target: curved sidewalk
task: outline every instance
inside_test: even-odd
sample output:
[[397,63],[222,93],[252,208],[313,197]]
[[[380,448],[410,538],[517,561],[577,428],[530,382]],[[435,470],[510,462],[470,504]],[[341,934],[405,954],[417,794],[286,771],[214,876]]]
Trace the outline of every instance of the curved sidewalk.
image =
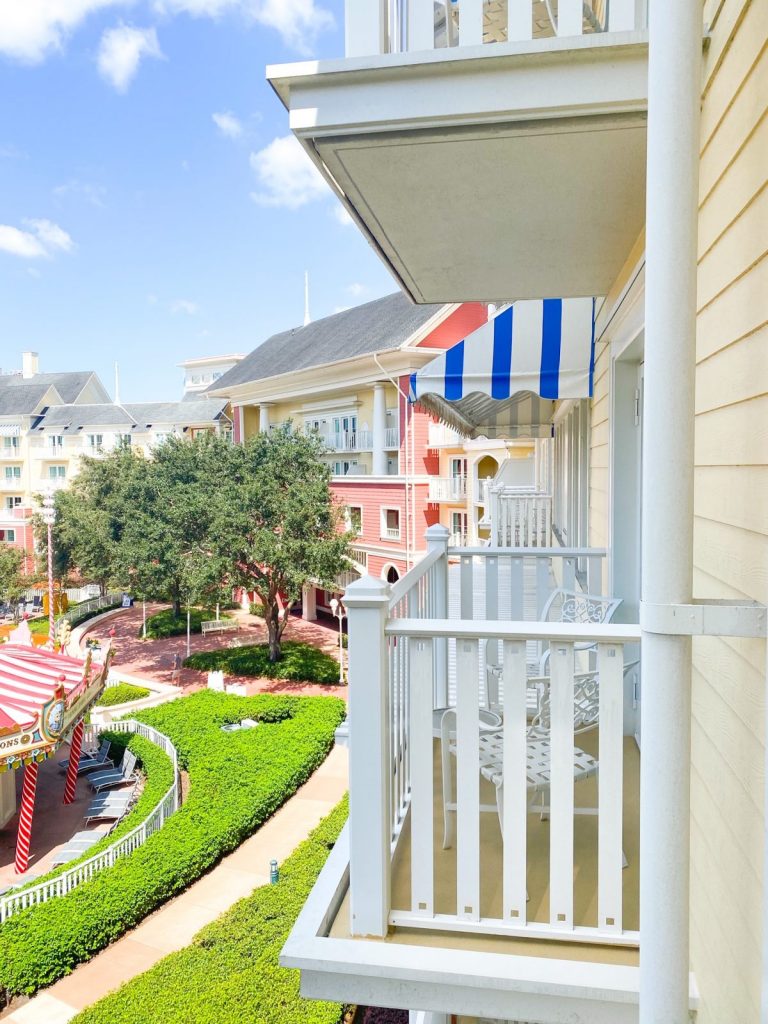
[[325,761],[289,801],[252,836],[192,886],[148,917],[137,927],[73,972],[3,1018],[3,1024],[66,1024],[81,1010],[151,967],[165,956],[188,945],[195,933],[259,886],[269,882],[269,861],[275,858],[281,863],[309,833],[336,805],[347,790],[347,749],[335,746]]

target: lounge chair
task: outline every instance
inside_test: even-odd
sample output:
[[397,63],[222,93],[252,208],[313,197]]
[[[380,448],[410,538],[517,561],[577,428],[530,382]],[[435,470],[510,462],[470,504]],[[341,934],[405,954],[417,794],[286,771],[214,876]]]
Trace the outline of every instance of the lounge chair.
[[88,778],[95,792],[133,781],[135,777],[134,770],[137,760],[136,756],[130,751],[126,750],[119,768],[103,772],[98,772]]
[[[112,759],[108,757],[111,745],[110,742],[105,740],[101,744],[97,753],[88,752],[81,754],[78,764],[78,775],[98,769],[100,770],[113,769],[114,765]],[[67,770],[69,763],[69,759],[59,761],[59,766],[63,769]]]
[[52,861],[54,867],[77,858],[87,851],[109,833],[101,830],[87,830],[76,833],[54,857]]
[[127,813],[134,799],[134,793],[132,789],[131,791],[104,794],[94,800],[87,809],[85,815],[86,824],[92,820],[103,819],[119,820]]

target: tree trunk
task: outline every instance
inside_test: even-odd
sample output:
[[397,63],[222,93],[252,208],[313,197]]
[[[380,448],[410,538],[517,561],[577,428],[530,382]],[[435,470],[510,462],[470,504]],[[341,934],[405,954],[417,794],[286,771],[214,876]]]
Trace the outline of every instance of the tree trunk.
[[270,600],[265,606],[265,618],[268,634],[269,658],[270,662],[274,663],[280,660],[281,656],[281,633],[279,617],[279,607],[276,600],[270,596]]
[[178,598],[173,598],[173,617],[178,618],[181,614],[181,600]]

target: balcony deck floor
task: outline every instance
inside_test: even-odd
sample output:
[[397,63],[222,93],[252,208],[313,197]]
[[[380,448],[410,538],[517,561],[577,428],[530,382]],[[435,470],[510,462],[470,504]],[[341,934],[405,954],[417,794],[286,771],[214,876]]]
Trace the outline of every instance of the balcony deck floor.
[[[395,927],[383,941],[416,946],[439,947],[635,966],[639,960],[638,950],[622,946],[483,935],[467,932]],[[640,755],[633,737],[624,738],[624,819],[623,842],[628,864],[623,873],[624,927],[631,931],[639,928],[639,777]],[[576,815],[574,830],[574,916],[576,925],[595,926],[597,922],[597,841],[598,819],[596,815]],[[528,917],[530,921],[547,922],[549,909],[549,824],[533,812],[528,817]],[[434,855],[435,907],[437,913],[454,914],[456,905],[456,849],[442,850],[443,825],[439,757],[439,745],[435,743]],[[481,863],[481,916],[501,918],[501,835],[497,815],[484,812],[480,821]],[[410,829],[406,822],[393,865],[392,880],[392,908],[406,910],[410,907]],[[595,807],[597,802],[597,780],[592,778],[575,786],[576,806]],[[339,938],[349,938],[349,896],[347,892],[329,934]],[[596,731],[577,738],[580,746],[596,754],[598,735]],[[494,803],[496,797],[492,785],[482,782],[481,802]]]

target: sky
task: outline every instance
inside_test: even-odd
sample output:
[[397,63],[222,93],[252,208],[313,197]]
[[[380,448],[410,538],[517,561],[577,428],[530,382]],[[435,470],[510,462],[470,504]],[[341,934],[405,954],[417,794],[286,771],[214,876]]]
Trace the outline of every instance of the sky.
[[288,131],[288,115],[265,79],[266,64],[343,55],[343,0],[0,0],[0,369],[20,368],[22,350],[38,351],[41,371],[95,369],[112,394],[116,360],[120,368],[120,398],[125,401],[173,400],[181,395],[181,359],[251,350],[272,333],[302,323],[305,269],[309,273],[311,315],[317,318],[396,290],[396,285]]

